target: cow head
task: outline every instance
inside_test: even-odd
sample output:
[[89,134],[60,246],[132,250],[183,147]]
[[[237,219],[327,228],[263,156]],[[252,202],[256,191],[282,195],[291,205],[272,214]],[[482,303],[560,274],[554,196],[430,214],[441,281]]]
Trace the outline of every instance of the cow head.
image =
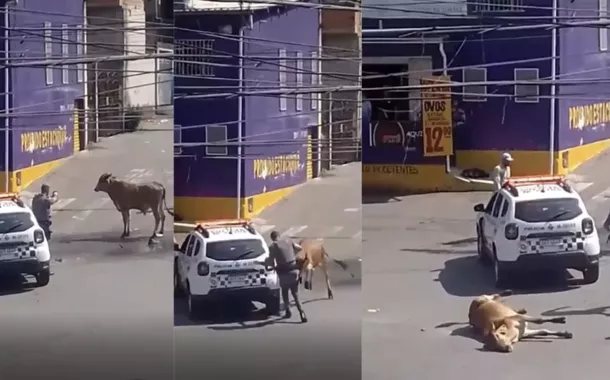
[[94,189],[95,192],[103,191],[104,192],[108,192],[109,185],[111,184],[114,179],[114,177],[109,173],[105,173],[100,176],[100,177],[97,184]]
[[490,334],[486,343],[486,347],[491,350],[495,351],[508,353],[513,351],[513,343],[516,337],[514,335],[518,335],[518,331],[510,326],[504,323],[503,323],[494,330]]

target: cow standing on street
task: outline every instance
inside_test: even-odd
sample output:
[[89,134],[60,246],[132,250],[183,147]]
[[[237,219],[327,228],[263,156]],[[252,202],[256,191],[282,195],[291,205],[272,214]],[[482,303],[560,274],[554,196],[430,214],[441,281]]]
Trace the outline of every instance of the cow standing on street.
[[110,173],[106,173],[101,175],[94,190],[96,192],[103,192],[107,193],[117,209],[121,213],[124,227],[121,239],[130,236],[130,210],[138,210],[145,215],[148,211],[152,211],[155,221],[155,225],[153,233],[149,240],[149,244],[154,243],[156,238],[163,235],[164,231],[165,215],[163,206],[169,211],[166,202],[166,191],[163,185],[158,182],[154,182],[139,184],[132,183],[118,179]]

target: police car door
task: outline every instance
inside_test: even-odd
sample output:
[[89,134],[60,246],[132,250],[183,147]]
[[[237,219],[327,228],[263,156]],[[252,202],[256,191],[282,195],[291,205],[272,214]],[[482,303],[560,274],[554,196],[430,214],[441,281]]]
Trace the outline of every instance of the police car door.
[[496,201],[499,195],[497,192],[493,194],[485,209],[485,212],[482,224],[482,231],[485,242],[486,248],[491,248],[493,242],[494,234],[494,227],[492,217],[493,208]]
[[[491,238],[488,240],[490,243],[495,241],[498,233],[499,232],[503,233],[503,222],[500,216],[501,207],[504,201],[504,197],[499,193],[497,193],[497,197],[495,201],[492,209],[492,213],[488,216],[489,222],[489,233],[492,234]],[[490,246],[490,249],[494,247]]]
[[178,260],[178,265],[180,273],[180,278],[184,283],[188,277],[188,269],[189,259],[188,254],[192,251],[196,237],[193,235],[189,235],[183,246],[185,248],[181,250]]

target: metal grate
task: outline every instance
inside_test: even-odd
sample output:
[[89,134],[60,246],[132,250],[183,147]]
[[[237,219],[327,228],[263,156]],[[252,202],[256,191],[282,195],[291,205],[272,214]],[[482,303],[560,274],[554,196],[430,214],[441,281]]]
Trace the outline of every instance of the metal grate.
[[175,41],[175,75],[195,77],[215,77],[214,66],[210,64],[212,61],[210,57],[213,56],[214,48],[214,39],[184,39]]
[[492,13],[515,12],[524,12],[524,0],[478,0],[470,5],[473,13]]

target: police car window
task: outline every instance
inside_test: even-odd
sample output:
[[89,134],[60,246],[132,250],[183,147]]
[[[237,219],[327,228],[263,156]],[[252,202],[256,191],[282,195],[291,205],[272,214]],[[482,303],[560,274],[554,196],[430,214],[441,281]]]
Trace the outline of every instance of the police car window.
[[261,240],[253,239],[241,239],[239,240],[233,240],[209,242],[206,245],[206,257],[214,260],[223,261],[227,261],[257,258],[265,253],[265,249]]
[[517,202],[515,205],[515,218],[527,222],[535,223],[537,222],[560,221],[570,220],[577,217],[583,213],[577,199],[567,198],[556,198],[554,199],[545,199]]
[[201,245],[199,240],[197,240],[195,244],[195,246],[193,256],[197,256],[200,252],[201,248]]
[[194,245],[194,244],[197,239],[193,237],[193,238],[190,239],[186,252],[187,254],[187,256],[192,256]]
[[190,241],[192,237],[192,235],[188,235],[186,239],[183,241],[181,246],[180,247],[180,251],[184,253],[186,253],[186,251],[188,244]]
[[494,193],[494,194],[487,205],[485,211],[486,213],[490,214],[492,211],[494,203],[497,198],[499,194],[500,193]]
[[502,217],[506,216],[508,209],[509,204],[507,200],[505,199],[502,207],[501,216]]
[[25,212],[14,212],[12,213],[4,213],[0,214],[0,234],[16,232],[22,232],[27,230],[33,227],[34,223],[30,214]]
[[497,199],[493,208],[493,217],[498,217],[503,200],[503,196],[499,194],[498,195]]

